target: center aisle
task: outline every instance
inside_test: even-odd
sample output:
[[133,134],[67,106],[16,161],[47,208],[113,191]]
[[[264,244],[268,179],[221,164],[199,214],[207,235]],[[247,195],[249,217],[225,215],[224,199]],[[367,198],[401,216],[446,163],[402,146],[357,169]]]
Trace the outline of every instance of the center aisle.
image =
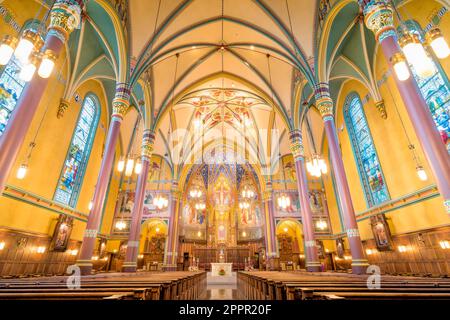
[[231,276],[212,276],[210,271],[207,275],[207,290],[204,299],[207,300],[234,300],[239,299],[237,288],[237,275],[234,271]]

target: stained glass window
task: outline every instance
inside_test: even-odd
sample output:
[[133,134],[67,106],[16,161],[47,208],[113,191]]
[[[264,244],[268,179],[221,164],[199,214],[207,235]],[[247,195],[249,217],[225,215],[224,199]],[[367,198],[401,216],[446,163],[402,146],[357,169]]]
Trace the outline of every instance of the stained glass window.
[[75,207],[87,163],[98,123],[99,111],[97,100],[94,96],[90,95],[85,98],[83,105],[75,130],[64,165],[61,175],[54,198],[58,202],[73,207]]
[[6,128],[8,122],[12,112],[16,106],[17,102],[21,95],[26,82],[21,81],[18,76],[21,68],[20,63],[13,57],[10,62],[5,66],[3,71],[0,77],[0,137]]
[[[450,89],[448,81],[440,66],[430,53],[430,56],[433,61],[435,71],[433,75],[427,78],[421,77],[415,72],[414,67],[410,65],[414,76],[421,92],[430,109],[434,121],[443,141],[447,146],[448,151],[450,154]],[[405,21],[405,24],[411,33],[415,33],[424,42],[424,35],[422,30],[417,22],[412,20]]]
[[359,167],[359,172],[369,207],[380,204],[390,199],[380,164],[364,112],[362,104],[359,96],[353,93],[347,98],[344,110],[344,115],[357,163]]

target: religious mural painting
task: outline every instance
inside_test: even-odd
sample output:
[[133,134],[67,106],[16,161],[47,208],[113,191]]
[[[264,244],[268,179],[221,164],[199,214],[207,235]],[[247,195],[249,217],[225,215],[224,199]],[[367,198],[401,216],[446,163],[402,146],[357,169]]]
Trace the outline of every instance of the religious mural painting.
[[384,215],[378,214],[370,218],[371,225],[374,238],[378,251],[388,251],[392,250],[392,239],[390,229],[388,224]]
[[54,230],[50,248],[52,251],[56,251],[61,252],[66,251],[67,247],[69,241],[73,226],[73,217],[66,216],[64,215],[60,215],[57,222]]

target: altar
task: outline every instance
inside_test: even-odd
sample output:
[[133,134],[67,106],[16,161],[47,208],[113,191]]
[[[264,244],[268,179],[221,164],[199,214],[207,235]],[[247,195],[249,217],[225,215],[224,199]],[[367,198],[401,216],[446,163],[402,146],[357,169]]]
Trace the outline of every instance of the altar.
[[211,263],[211,276],[214,277],[228,277],[232,276],[232,263]]

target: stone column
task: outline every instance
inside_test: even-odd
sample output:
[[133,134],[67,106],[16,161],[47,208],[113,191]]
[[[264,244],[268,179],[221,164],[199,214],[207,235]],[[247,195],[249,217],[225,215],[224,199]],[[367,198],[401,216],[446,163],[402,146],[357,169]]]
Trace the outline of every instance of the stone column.
[[92,269],[92,262],[91,260],[99,227],[101,216],[103,211],[104,203],[107,191],[109,178],[113,165],[115,151],[122,121],[129,107],[130,89],[128,85],[122,83],[117,85],[115,97],[113,101],[113,112],[108,134],[103,158],[97,182],[94,193],[93,205],[89,215],[79,256],[77,263],[81,270],[82,275],[87,275],[91,273]]
[[[38,107],[44,93],[51,78],[45,79],[35,75],[33,79],[26,85],[22,94],[12,114],[6,129],[0,138],[0,194],[3,192],[8,178],[19,152]],[[79,0],[57,0],[50,12],[50,22],[43,50],[50,50],[57,56],[62,52],[67,41],[72,31],[79,25],[83,6],[83,1]]]
[[177,232],[177,213],[178,191],[178,182],[173,180],[172,185],[170,199],[169,210],[170,214],[169,221],[167,248],[166,253],[167,251],[166,264],[165,269],[169,271],[176,271],[177,267],[176,262],[177,264],[177,259],[178,251],[177,253],[178,242],[176,238],[178,233]]
[[278,258],[276,234],[275,208],[274,206],[273,195],[272,182],[268,181],[266,185],[265,202],[266,200],[268,218],[269,224],[266,228],[269,233],[268,242],[267,240],[268,246],[266,250],[267,258],[267,265],[270,270],[278,270],[278,264],[277,262]]
[[330,96],[329,87],[327,83],[320,83],[315,87],[316,105],[324,121],[324,125],[329,147],[329,151],[335,177],[337,192],[342,206],[345,231],[348,238],[352,255],[352,272],[356,274],[365,274],[368,264],[361,241],[349,187],[345,172],[340,148],[336,131],[335,121],[333,115],[333,102]]
[[[430,111],[410,70],[411,75],[409,79],[401,81],[394,75],[396,84],[401,96],[408,114],[432,172],[440,193],[444,199],[444,204],[447,214],[450,214],[450,157],[441,139],[438,131],[434,122]],[[393,14],[393,9],[389,3],[383,0],[373,1],[363,1],[359,1],[364,13],[366,26],[374,32],[376,40],[380,45],[391,69],[393,68],[392,63],[393,56],[402,52],[398,42],[397,34],[395,30]]]
[[139,252],[139,243],[141,230],[141,226],[146,187],[148,175],[151,164],[151,157],[152,157],[155,135],[151,130],[144,130],[141,152],[142,171],[138,178],[135,193],[135,200],[132,213],[132,218],[130,232],[127,247],[126,257],[123,266],[123,272],[136,272],[137,268],[137,260]]
[[314,226],[312,216],[312,211],[310,206],[308,185],[305,167],[304,147],[303,144],[301,131],[297,130],[291,132],[290,137],[291,149],[295,163],[297,184],[301,208],[303,230],[305,243],[306,267],[307,271],[314,272],[321,272],[321,264],[319,259],[317,246],[314,233]]

